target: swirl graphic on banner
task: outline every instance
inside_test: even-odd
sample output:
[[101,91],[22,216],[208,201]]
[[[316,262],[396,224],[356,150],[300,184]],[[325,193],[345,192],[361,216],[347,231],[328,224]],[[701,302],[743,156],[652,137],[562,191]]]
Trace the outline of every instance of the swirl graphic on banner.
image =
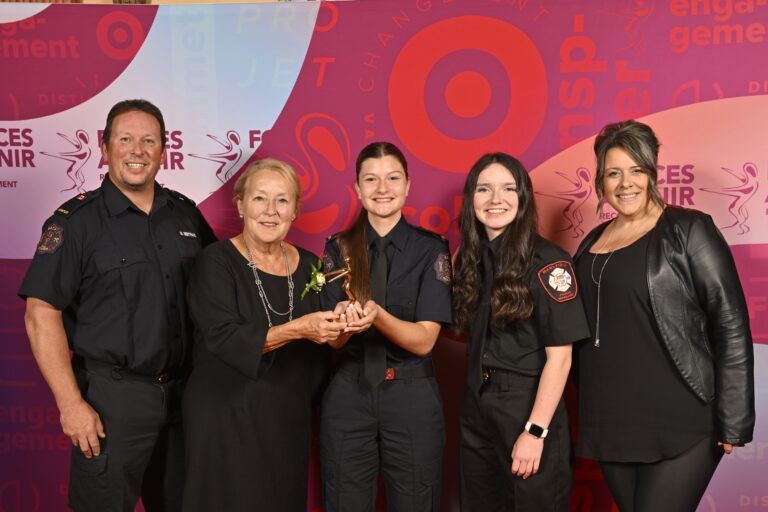
[[426,163],[450,172],[465,172],[479,154],[502,148],[518,156],[530,146],[542,125],[547,107],[547,75],[540,53],[529,37],[515,26],[502,20],[478,16],[459,16],[435,23],[416,33],[405,45],[394,62],[388,87],[389,110],[394,128],[403,144],[416,156]]

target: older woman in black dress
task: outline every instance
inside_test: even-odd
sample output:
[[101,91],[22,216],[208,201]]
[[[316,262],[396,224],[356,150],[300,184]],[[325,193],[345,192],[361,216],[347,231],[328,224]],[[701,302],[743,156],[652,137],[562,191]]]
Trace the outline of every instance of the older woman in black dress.
[[753,357],[747,308],[730,249],[708,214],[664,204],[656,187],[659,142],[650,127],[634,120],[607,125],[595,140],[597,163],[595,186],[599,199],[607,201],[616,211],[616,218],[599,226],[584,239],[576,254],[577,272],[593,334],[592,340],[578,347],[580,414],[580,438],[576,454],[599,461],[607,483],[621,512],[687,512],[695,510],[724,452],[731,453],[733,447],[751,441],[754,423]]
[[184,397],[187,474],[183,510],[188,511],[251,511],[262,510],[305,512],[311,427],[311,402],[323,381],[328,361],[324,343],[336,339],[345,327],[331,311],[320,311],[318,296],[311,293],[301,301],[300,294],[318,257],[283,240],[299,210],[300,185],[290,165],[267,158],[251,165],[235,184],[235,201],[244,225],[241,234],[209,246],[199,257],[188,288],[190,312],[195,325],[194,367]]

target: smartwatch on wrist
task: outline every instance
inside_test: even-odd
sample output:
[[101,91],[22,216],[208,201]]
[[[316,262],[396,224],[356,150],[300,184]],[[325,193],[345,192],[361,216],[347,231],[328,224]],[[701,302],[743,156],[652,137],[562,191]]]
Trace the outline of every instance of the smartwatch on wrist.
[[537,438],[544,439],[548,433],[548,429],[546,429],[529,421],[525,425],[525,429],[528,433]]

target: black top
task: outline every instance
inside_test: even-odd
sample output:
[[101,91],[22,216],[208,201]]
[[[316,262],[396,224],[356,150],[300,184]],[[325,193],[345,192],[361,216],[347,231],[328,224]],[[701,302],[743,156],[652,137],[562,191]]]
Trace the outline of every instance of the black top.
[[[247,261],[228,239],[211,245],[203,251],[195,265],[188,291],[189,309],[195,325],[195,351],[194,368],[185,390],[183,406],[187,468],[183,508],[185,512],[222,510],[228,512],[265,510],[305,512],[312,420],[311,406],[328,370],[329,354],[327,347],[305,339],[293,341],[266,354],[261,354],[269,327],[264,307]],[[300,259],[292,278],[294,285],[294,319],[319,310],[319,299],[313,292],[299,298],[318,257],[298,247]],[[289,308],[287,277],[258,272],[269,303],[278,311],[287,312]],[[274,326],[287,323],[288,315],[277,315],[270,311],[269,315]]]
[[597,280],[600,284],[600,348],[595,348],[591,340],[577,346],[577,360],[579,380],[579,432],[578,455],[599,460],[622,462],[651,462],[676,456],[714,431],[712,403],[704,404],[685,383],[666,350],[653,318],[645,268],[650,232],[631,245],[608,254],[583,253],[577,261],[577,271],[585,299],[585,306],[594,337],[597,303]]
[[[412,226],[402,217],[386,236],[391,242],[387,248],[388,268],[387,288],[385,309],[395,317],[409,322],[428,321],[443,323],[451,323],[451,263],[448,243],[443,237],[424,229]],[[364,344],[369,336],[382,336],[375,328],[354,336],[339,352],[346,358],[362,362]],[[328,272],[344,267],[336,236],[332,236],[327,240],[323,257],[324,271]],[[388,364],[414,364],[420,361],[420,357],[386,340]],[[348,299],[341,288],[341,278],[324,287],[321,298],[324,309],[333,309],[337,302]],[[373,244],[378,235],[369,224],[367,235],[369,246],[368,251],[369,265],[374,250]],[[352,268],[352,280],[356,271]]]
[[469,385],[476,389],[481,383],[480,371],[484,368],[495,368],[511,371],[533,377],[539,377],[546,362],[545,347],[569,344],[589,336],[589,330],[570,257],[567,253],[547,240],[538,236],[528,278],[528,286],[533,299],[534,308],[531,317],[510,324],[502,328],[492,325],[490,319],[490,302],[492,281],[497,272],[496,258],[499,248],[501,236],[490,242],[483,240],[483,262],[481,270],[483,284],[478,311],[470,329],[471,335],[469,350],[470,356],[468,378]]
[[63,319],[70,347],[76,355],[104,362],[147,375],[176,370],[184,364],[192,336],[186,310],[185,285],[195,257],[202,247],[215,240],[212,230],[192,201],[155,183],[154,200],[150,216],[141,211],[106,176],[99,189],[79,195],[63,205],[44,223],[42,238],[18,293],[22,298],[33,297],[40,299],[63,311]]

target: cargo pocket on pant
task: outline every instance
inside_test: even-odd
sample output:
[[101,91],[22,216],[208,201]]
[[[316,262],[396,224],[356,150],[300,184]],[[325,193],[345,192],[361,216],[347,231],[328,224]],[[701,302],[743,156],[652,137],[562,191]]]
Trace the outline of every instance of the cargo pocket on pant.
[[69,493],[69,505],[75,510],[98,510],[101,505],[103,510],[107,510],[110,500],[109,483],[107,470],[108,464],[108,454],[104,453],[98,456],[87,459],[76,446],[72,451]]

